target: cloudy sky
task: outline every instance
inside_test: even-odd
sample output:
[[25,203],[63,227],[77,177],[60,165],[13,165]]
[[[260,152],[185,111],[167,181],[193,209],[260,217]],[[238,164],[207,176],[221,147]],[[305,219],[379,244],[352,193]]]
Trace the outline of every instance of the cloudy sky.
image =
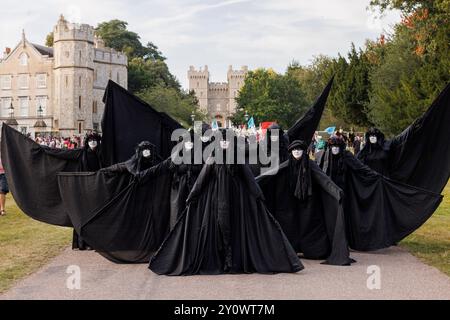
[[186,74],[190,65],[198,67],[208,64],[212,81],[225,81],[228,65],[238,68],[242,65],[248,65],[250,69],[261,67],[271,67],[283,73],[290,61],[295,60],[307,65],[315,55],[322,54],[336,56],[339,52],[346,53],[352,41],[359,47],[368,38],[375,39],[382,33],[390,30],[391,26],[400,19],[399,13],[391,13],[380,19],[366,8],[370,0],[136,0],[132,1],[118,0],[79,0],[75,1],[53,0],[22,0],[19,6],[17,0],[2,0],[2,17],[0,21],[0,48],[14,47],[20,39],[22,28],[30,41],[44,44],[46,35],[51,31],[61,13],[70,21],[90,24],[95,26],[100,22],[112,19],[120,19],[129,22],[129,29],[138,33],[141,37],[142,42],[152,41],[161,49],[171,70],[185,87],[187,83]]

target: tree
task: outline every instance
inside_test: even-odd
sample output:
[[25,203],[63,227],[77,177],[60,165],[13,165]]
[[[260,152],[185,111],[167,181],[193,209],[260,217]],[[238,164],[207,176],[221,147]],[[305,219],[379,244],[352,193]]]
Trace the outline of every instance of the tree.
[[54,40],[54,36],[53,32],[50,32],[46,37],[46,39],[45,46],[49,47],[53,47]]
[[205,119],[206,115],[199,110],[196,98],[192,93],[180,92],[174,88],[158,85],[153,87],[142,90],[137,95],[157,110],[165,112],[185,126],[188,127],[192,125],[191,114],[195,114],[195,119],[200,121]]
[[161,60],[145,60],[139,56],[129,61],[128,68],[128,77],[129,81],[128,85],[130,92],[138,92],[138,91],[156,86],[164,86],[173,88],[177,90],[181,90],[181,86],[175,76],[171,74],[166,63]]
[[282,75],[277,73],[270,69],[259,69],[249,72],[236,100],[238,107],[238,111],[232,119],[233,123],[243,123],[243,116],[246,111],[249,116],[253,116],[256,122],[269,121],[275,121],[285,128],[290,127],[301,115],[306,109],[308,104],[306,100],[305,94],[302,90],[299,82],[296,78],[288,74]]
[[393,135],[401,131],[423,113],[437,95],[450,80],[449,72],[450,68],[450,0],[445,0],[436,1],[372,1],[373,4],[379,6],[381,11],[391,8],[401,9],[403,16],[402,22],[396,25],[394,36],[387,44],[380,64],[373,72],[370,77],[372,85],[370,99],[369,116],[375,124],[387,133]]

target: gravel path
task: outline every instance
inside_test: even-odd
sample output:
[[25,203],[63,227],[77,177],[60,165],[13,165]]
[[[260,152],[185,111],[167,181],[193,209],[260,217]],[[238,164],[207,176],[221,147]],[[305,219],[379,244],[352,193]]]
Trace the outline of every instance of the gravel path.
[[[0,299],[450,299],[450,278],[434,268],[424,264],[399,246],[371,253],[352,252],[352,257],[358,262],[349,267],[340,267],[321,265],[319,261],[302,260],[306,268],[297,274],[200,276],[177,277],[159,276],[151,272],[145,264],[136,265],[114,264],[94,252],[85,252],[73,251],[69,248],[38,271],[20,282],[0,297]],[[68,289],[66,283],[71,274],[66,272],[69,265],[78,265],[81,271],[81,289]],[[367,286],[367,268],[372,265],[377,265],[380,269],[381,288],[369,290]]]

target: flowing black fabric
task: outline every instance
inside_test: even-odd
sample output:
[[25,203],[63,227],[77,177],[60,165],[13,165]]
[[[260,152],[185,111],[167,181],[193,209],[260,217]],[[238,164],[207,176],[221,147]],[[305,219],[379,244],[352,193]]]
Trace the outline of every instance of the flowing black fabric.
[[3,123],[1,144],[2,160],[10,189],[15,200],[20,209],[29,216],[40,221],[59,226],[73,226],[62,202],[57,180],[57,173],[66,171],[75,172],[96,170],[102,164],[98,153],[94,153],[86,146],[82,149],[55,149],[40,145],[7,125]]
[[305,114],[302,118],[301,118],[287,131],[287,135],[289,139],[289,143],[295,140],[301,140],[309,143],[312,139],[314,133],[317,129],[331,89],[333,82],[334,78],[333,76],[313,105]]
[[[305,258],[312,259],[326,259],[325,263],[335,265],[349,265],[353,260],[349,258],[349,251],[346,238],[344,217],[342,201],[342,190],[332,182],[330,178],[323,173],[315,162],[305,157],[298,161],[292,158],[280,165],[276,174],[270,171],[256,179],[263,190],[267,206],[269,210],[279,222],[286,235],[296,252],[302,253]],[[298,183],[306,184],[301,189],[308,190],[307,196],[297,193]],[[309,179],[298,179],[305,174],[309,175]],[[309,173],[301,173],[306,169]],[[307,161],[308,165],[303,164]]]
[[102,120],[103,144],[107,146],[103,151],[104,160],[106,165],[110,165],[125,161],[133,155],[135,145],[143,140],[147,140],[156,146],[156,150],[158,155],[165,159],[170,156],[171,149],[175,145],[171,140],[172,131],[183,127],[166,114],[157,111],[145,102],[130,93],[124,88],[110,80],[106,89],[104,97],[105,108]]
[[149,268],[157,274],[179,275],[238,273],[254,273],[296,272],[304,268],[303,267],[278,223],[269,212],[262,201],[262,193],[255,181],[249,168],[245,165],[235,165],[205,164],[188,199],[188,206],[156,254],[152,257]]
[[349,151],[345,151],[337,157],[341,157],[345,169],[341,172],[345,175],[335,182],[344,190],[344,209],[346,220],[346,229],[349,246],[356,250],[366,251],[384,248],[394,245],[421,226],[434,212],[442,200],[442,196],[436,193],[402,183],[383,176],[370,168],[357,159]]
[[432,191],[440,194],[447,183],[450,176],[450,148],[447,147],[450,134],[450,84],[448,84],[425,113],[399,135],[391,140],[384,143],[382,147],[375,148],[369,151],[370,143],[365,145],[358,155],[358,158],[373,169],[394,179],[405,183]]
[[171,187],[172,175],[167,169],[170,159],[143,171],[134,171],[134,168],[143,168],[143,165],[136,165],[137,157],[132,157],[129,161],[111,166],[94,173],[60,173],[58,177],[62,198],[76,230],[94,249],[111,261],[122,263],[139,263],[148,262],[153,252],[157,250],[169,230],[170,204],[169,196]]

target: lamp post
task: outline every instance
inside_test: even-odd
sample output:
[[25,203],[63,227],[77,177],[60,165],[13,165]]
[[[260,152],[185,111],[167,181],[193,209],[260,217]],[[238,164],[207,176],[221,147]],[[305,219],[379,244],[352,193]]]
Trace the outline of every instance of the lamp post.
[[15,127],[19,126],[17,121],[14,117],[14,108],[12,102],[11,102],[9,110],[9,118],[5,123],[10,126]]
[[34,126],[34,128],[38,129],[42,129],[41,130],[47,127],[47,126],[44,120],[43,119],[43,110],[40,104],[39,105],[37,112],[38,118]]
[[245,118],[245,122],[247,123],[249,119],[249,115],[248,115],[247,111],[245,111],[244,118]]
[[192,122],[193,127],[194,125],[195,119],[195,115],[193,111],[191,115],[191,117],[190,115]]

